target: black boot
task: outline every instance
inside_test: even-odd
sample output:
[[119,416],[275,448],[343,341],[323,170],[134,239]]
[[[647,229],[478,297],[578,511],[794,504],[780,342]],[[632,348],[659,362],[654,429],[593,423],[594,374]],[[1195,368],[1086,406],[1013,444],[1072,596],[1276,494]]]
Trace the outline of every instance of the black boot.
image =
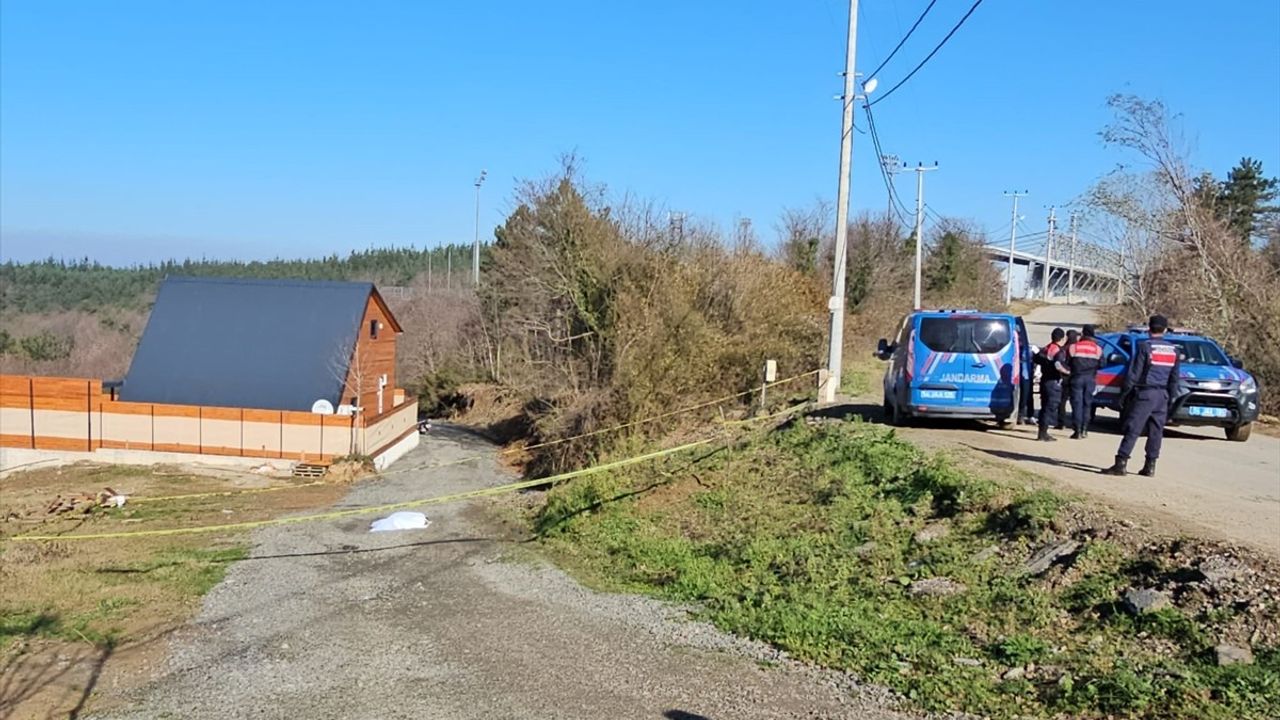
[[1088,430],[1089,429],[1085,428],[1080,431],[1081,438],[1087,438],[1088,436]]
[[1047,427],[1040,427],[1037,439],[1038,441],[1051,442],[1056,441],[1056,438],[1050,435]]
[[1147,477],[1155,477],[1156,459],[1154,458],[1146,458],[1143,467],[1138,473],[1139,475]]
[[1073,431],[1069,439],[1081,439],[1083,436],[1082,432],[1078,429]]
[[1114,465],[1101,471],[1102,474],[1124,477],[1123,476],[1127,475],[1127,458],[1116,456]]

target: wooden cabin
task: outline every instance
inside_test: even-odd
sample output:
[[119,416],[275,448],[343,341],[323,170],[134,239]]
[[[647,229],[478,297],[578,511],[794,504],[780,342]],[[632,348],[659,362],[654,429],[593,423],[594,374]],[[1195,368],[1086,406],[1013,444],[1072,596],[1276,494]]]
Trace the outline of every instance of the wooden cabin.
[[200,277],[168,277],[162,283],[149,319],[118,395],[122,401],[207,406],[380,415],[404,401],[405,394],[396,385],[396,345],[401,327],[373,283]]

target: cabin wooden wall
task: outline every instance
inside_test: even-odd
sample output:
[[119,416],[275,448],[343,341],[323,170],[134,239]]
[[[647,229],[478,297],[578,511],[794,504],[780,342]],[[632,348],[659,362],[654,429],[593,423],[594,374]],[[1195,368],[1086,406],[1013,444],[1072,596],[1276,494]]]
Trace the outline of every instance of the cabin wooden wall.
[[[350,404],[358,396],[358,403],[367,417],[380,414],[378,403],[378,377],[386,373],[388,382],[384,388],[382,414],[394,407],[397,385],[396,370],[396,349],[397,335],[387,309],[375,294],[371,294],[367,302],[356,345],[351,362],[341,403]],[[376,338],[371,336],[370,324],[373,320],[382,324]]]

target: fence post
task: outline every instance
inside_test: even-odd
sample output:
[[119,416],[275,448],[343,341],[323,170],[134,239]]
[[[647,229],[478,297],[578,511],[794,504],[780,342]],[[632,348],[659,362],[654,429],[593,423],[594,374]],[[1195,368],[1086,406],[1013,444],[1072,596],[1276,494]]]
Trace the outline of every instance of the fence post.
[[151,425],[151,440],[150,438],[151,451],[155,452],[155,421],[154,404],[149,404],[150,411]]
[[92,381],[86,380],[86,392],[87,410],[86,414],[87,426],[87,450],[91,453],[93,449],[92,442]]
[[283,437],[283,428],[284,422],[283,411],[280,411],[279,416],[279,433],[280,437],[279,442],[279,456],[282,460],[284,456]]
[[34,379],[29,376],[29,410],[30,422],[31,448],[36,450],[35,408],[34,410]]
[[198,414],[198,453],[203,455],[203,443],[202,434],[203,430],[202,413],[202,406],[197,406]]
[[239,444],[240,456],[244,457],[244,408],[240,408],[240,435]]

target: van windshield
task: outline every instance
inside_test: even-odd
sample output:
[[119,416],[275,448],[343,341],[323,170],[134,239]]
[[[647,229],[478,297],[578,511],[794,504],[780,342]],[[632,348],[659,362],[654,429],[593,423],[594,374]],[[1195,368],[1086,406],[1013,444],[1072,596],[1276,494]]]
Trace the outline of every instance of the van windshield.
[[920,320],[920,340],[931,350],[936,352],[989,354],[1000,351],[1010,343],[1011,333],[1008,321],[1004,319],[988,318],[925,317]]

